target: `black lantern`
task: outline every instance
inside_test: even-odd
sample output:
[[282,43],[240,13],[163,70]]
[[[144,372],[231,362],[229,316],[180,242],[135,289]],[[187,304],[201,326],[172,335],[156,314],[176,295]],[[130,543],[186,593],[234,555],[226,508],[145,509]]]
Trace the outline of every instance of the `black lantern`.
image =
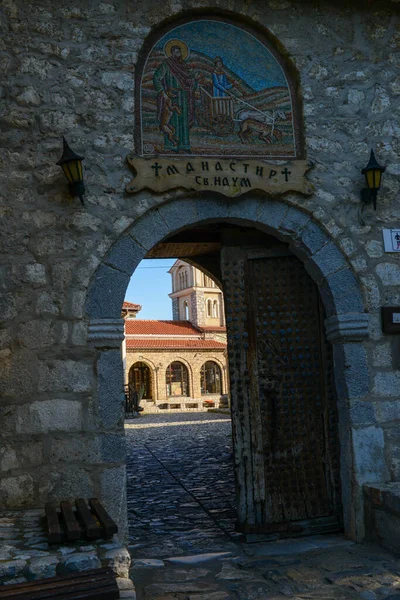
[[85,189],[83,181],[83,176],[82,161],[85,158],[76,154],[69,146],[65,138],[63,136],[63,154],[60,160],[56,164],[62,167],[64,173],[69,183],[69,188],[72,196],[79,196],[82,205],[84,204],[83,200],[83,196],[85,192]]
[[360,172],[365,175],[367,187],[361,190],[361,200],[364,204],[368,204],[372,201],[374,209],[376,211],[377,193],[380,188],[382,175],[386,168],[379,165],[375,157],[373,150],[371,150],[370,158],[366,167]]

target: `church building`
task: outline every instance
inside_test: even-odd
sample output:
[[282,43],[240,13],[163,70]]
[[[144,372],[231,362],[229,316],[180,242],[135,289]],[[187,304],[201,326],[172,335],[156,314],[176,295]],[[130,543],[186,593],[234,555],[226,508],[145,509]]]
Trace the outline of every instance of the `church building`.
[[176,410],[203,410],[226,405],[226,394],[228,393],[226,332],[223,308],[223,294],[212,279],[196,268],[178,259],[170,270],[172,285],[173,320],[143,320],[135,318],[142,306],[124,301],[122,315],[125,321],[125,339],[123,345],[125,384],[127,390],[132,389],[138,394],[141,406],[145,412],[156,412]]

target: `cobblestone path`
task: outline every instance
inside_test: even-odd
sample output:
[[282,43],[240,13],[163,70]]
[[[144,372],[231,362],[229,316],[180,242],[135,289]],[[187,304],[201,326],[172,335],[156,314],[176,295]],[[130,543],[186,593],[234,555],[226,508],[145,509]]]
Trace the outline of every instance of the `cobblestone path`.
[[296,600],[400,600],[400,562],[395,556],[376,546],[355,544],[335,535],[271,542],[245,543],[244,538],[234,532],[235,506],[231,441],[231,425],[227,416],[209,413],[177,413],[166,415],[146,415],[127,423],[128,457],[128,505],[130,524],[130,548],[133,564],[131,576],[136,585],[138,600],[282,600],[286,597]]

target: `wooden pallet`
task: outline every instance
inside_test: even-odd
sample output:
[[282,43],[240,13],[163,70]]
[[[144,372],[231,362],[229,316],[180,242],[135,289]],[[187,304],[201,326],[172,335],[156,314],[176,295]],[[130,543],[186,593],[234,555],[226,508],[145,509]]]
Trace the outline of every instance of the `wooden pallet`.
[[81,600],[85,599],[102,600],[116,600],[120,598],[118,586],[116,582],[114,572],[109,568],[101,568],[62,576],[58,576],[24,583],[7,585],[0,587],[0,600],[4,599],[11,600]]
[[45,506],[47,535],[49,544],[69,541],[76,541],[81,539],[92,540],[103,538],[108,539],[114,534],[118,532],[118,527],[106,511],[100,501],[96,497],[88,500],[89,506],[84,499],[76,499],[75,504],[76,509],[75,511],[70,501],[64,501],[60,502],[60,512],[55,504],[49,502]]

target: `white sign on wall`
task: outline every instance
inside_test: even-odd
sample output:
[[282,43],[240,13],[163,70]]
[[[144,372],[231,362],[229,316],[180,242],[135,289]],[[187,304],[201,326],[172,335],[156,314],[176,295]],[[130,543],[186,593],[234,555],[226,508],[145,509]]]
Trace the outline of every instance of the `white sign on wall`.
[[385,252],[400,252],[400,229],[383,229],[382,231],[383,235],[384,245]]

